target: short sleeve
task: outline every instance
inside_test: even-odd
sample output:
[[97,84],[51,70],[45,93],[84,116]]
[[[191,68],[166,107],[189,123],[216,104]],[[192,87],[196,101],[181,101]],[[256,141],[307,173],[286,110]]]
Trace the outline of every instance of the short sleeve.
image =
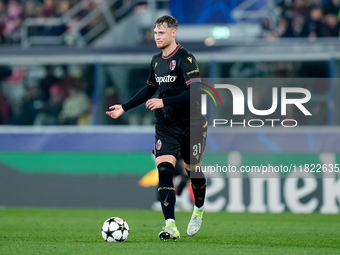
[[192,54],[187,54],[181,61],[181,67],[185,81],[187,86],[192,83],[197,82],[201,82],[201,80],[199,72],[199,67],[197,62],[195,58]]
[[154,71],[154,64],[155,66],[153,59],[150,64],[149,70],[149,74],[147,80],[147,84],[153,86],[157,86],[157,82],[156,81]]

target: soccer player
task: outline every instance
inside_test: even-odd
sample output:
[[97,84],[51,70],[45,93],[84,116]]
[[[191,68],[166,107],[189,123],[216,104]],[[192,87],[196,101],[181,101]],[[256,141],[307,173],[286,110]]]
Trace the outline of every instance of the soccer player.
[[[159,174],[159,193],[166,226],[159,234],[160,240],[177,239],[180,235],[175,223],[175,189],[173,183],[173,176],[176,157],[180,152],[185,164],[185,168],[190,178],[195,199],[194,211],[187,228],[187,234],[191,236],[195,235],[201,227],[206,189],[206,179],[203,172],[197,170],[196,166],[200,166],[204,149],[207,129],[207,121],[200,113],[200,91],[201,81],[197,62],[193,55],[176,42],[175,38],[177,33],[178,23],[176,19],[169,15],[165,15],[155,20],[154,31],[154,37],[157,47],[162,50],[152,58],[147,84],[131,99],[123,105],[114,105],[110,107],[106,114],[115,119],[119,117],[127,111],[141,104],[146,101],[146,108],[155,111],[156,122],[155,131],[155,152],[156,162]],[[160,92],[158,98],[151,98],[156,92]]]

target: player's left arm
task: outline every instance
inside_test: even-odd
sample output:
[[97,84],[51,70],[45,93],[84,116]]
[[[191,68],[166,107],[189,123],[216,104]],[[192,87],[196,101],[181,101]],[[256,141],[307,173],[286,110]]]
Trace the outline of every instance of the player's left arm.
[[189,89],[190,96],[189,97],[189,101],[199,101],[201,96],[201,90],[202,84],[200,76],[200,72],[198,63],[195,57],[190,53],[184,58],[183,58],[182,62],[180,66],[182,70],[184,79]]

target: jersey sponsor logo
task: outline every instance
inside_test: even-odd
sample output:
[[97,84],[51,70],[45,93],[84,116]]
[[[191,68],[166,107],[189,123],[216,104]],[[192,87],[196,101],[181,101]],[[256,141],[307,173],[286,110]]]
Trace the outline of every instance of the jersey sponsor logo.
[[155,79],[156,77],[156,82],[160,85],[162,83],[166,83],[175,82],[176,78],[178,77],[176,76],[166,75],[168,76],[157,77],[156,75]]
[[192,62],[192,57],[187,57],[187,59],[188,59],[191,64]]
[[173,71],[175,69],[176,65],[176,60],[172,60],[170,64],[170,70]]
[[158,139],[155,146],[156,150],[160,150],[162,146],[162,143],[160,139]]
[[154,68],[156,68],[158,64],[158,62],[156,62]]
[[196,69],[191,71],[190,71],[185,74],[189,75],[195,73],[199,73],[199,68]]

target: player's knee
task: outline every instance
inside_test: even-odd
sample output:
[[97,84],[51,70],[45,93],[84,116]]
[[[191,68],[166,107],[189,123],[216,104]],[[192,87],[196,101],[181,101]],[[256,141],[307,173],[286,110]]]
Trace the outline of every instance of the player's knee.
[[201,171],[190,171],[187,169],[185,169],[188,176],[192,179],[200,179],[205,178],[205,176],[203,172]]
[[172,184],[173,174],[174,170],[174,166],[171,163],[167,162],[163,162],[159,164],[158,163],[157,169],[158,167],[159,181],[159,186],[169,185]]
[[195,171],[193,172],[197,172],[201,171],[201,163],[200,163],[193,165],[185,163],[184,165],[185,169],[192,172]]

